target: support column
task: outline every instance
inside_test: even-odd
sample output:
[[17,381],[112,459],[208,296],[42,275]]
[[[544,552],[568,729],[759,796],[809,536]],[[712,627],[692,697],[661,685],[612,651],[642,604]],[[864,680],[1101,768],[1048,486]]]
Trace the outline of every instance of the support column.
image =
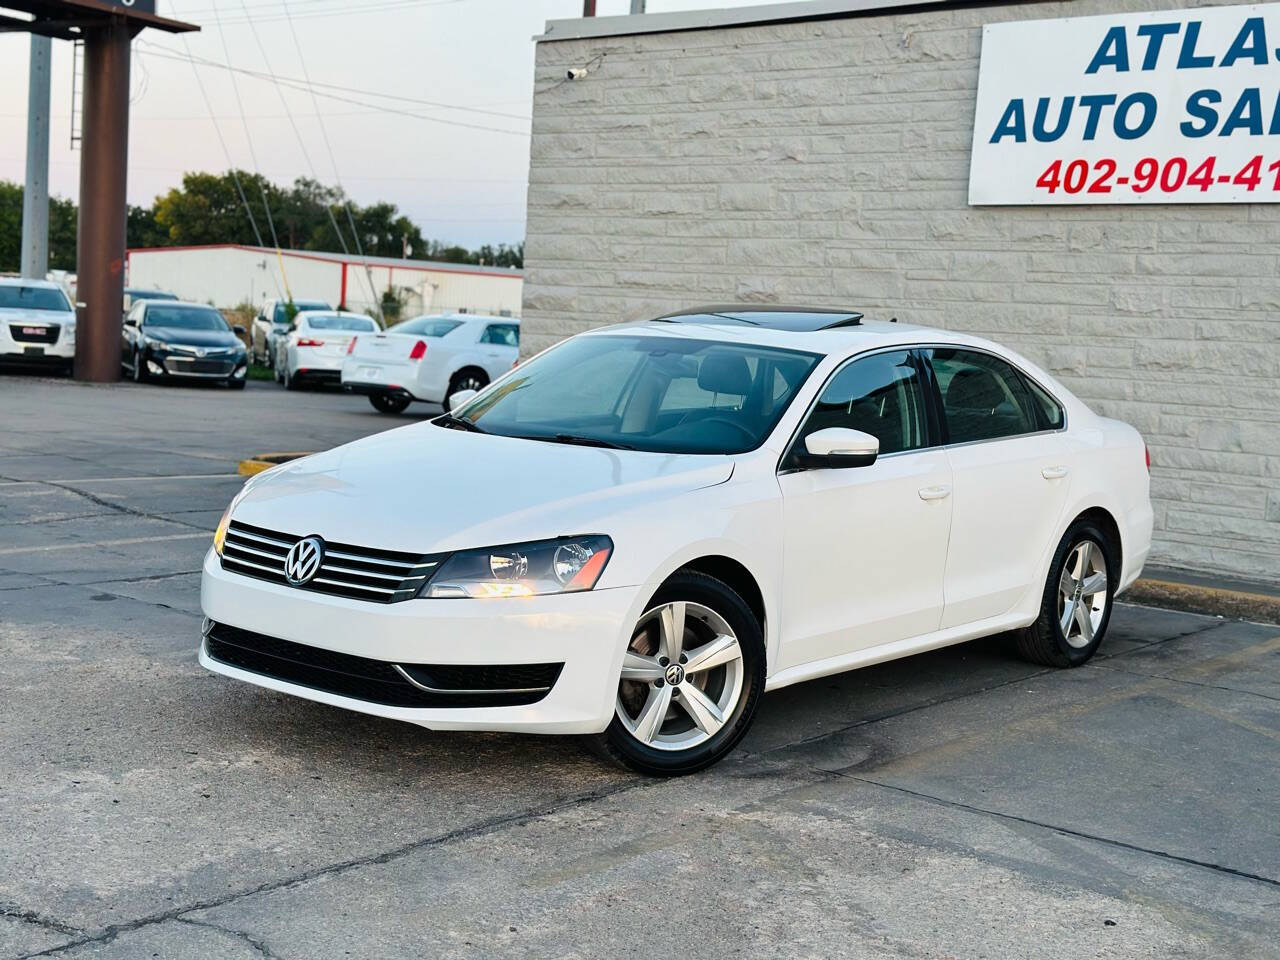
[[111,382],[119,379],[120,371],[125,242],[127,219],[126,194],[131,41],[134,29],[121,20],[86,30],[78,241],[77,245],[78,313],[75,377],[88,382]]
[[50,118],[51,38],[32,34],[30,42],[27,143],[21,246],[21,273],[23,277],[43,280],[48,272],[49,193],[48,189]]

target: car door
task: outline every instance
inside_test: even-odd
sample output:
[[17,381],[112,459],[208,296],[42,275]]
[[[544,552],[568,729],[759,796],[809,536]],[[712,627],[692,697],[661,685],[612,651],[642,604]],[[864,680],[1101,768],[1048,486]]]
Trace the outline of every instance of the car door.
[[484,367],[491,380],[496,378],[507,372],[518,357],[519,338],[519,326],[512,323],[490,323],[482,333],[478,344]]
[[1004,359],[971,348],[935,347],[926,351],[941,407],[946,450],[953,476],[954,508],[945,582],[946,603],[942,626],[951,627],[999,616],[1010,611],[1028,589],[1041,588],[1041,561],[1059,525],[1071,481],[1066,436],[1044,419],[1022,374]]
[[[937,631],[944,603],[943,580],[952,507],[950,497],[951,471],[945,451],[933,441],[936,428],[929,414],[923,360],[911,350],[898,349],[863,355],[850,360],[829,379],[782,462],[779,479],[784,512],[782,647],[777,670],[826,659],[869,647]],[[880,455],[870,466],[835,469],[801,469],[792,465],[808,434],[829,427],[846,427],[872,434],[880,440]]]

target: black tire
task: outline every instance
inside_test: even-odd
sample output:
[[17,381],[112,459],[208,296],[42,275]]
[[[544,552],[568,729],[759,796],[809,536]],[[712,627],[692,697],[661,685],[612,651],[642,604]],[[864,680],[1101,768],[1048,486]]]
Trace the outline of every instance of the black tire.
[[444,398],[442,402],[443,409],[447,412],[451,410],[450,398],[453,394],[461,390],[468,389],[480,390],[490,382],[486,373],[478,368],[470,367],[457,371],[451,378]]
[[286,365],[282,369],[282,381],[284,388],[288,391],[295,391],[300,389],[301,384],[290,372],[289,368],[286,361]]
[[[1114,605],[1115,584],[1120,574],[1118,546],[1104,530],[1091,520],[1078,520],[1066,531],[1053,557],[1041,601],[1040,613],[1035,622],[1013,634],[1018,654],[1028,661],[1050,667],[1069,668],[1081,666],[1095,654],[1105,637]],[[1085,643],[1078,634],[1074,644],[1070,642],[1062,627],[1060,618],[1065,615],[1060,586],[1065,568],[1078,546],[1091,542],[1105,562],[1106,587],[1104,608],[1099,623],[1092,631],[1092,639]],[[1068,630],[1075,635],[1075,629],[1069,622]]]
[[228,380],[227,381],[227,388],[234,390],[241,390],[245,389],[246,383],[246,379],[242,379],[233,378]]
[[139,350],[135,348],[133,352],[132,363],[133,363],[132,378],[135,383],[141,383],[146,381],[148,377],[144,361]]
[[644,744],[631,733],[616,712],[605,732],[583,738],[585,747],[598,756],[629,769],[650,776],[667,777],[691,774],[716,763],[735,748],[747,731],[755,716],[765,683],[765,652],[762,626],[741,596],[725,583],[707,575],[691,571],[678,571],[661,586],[645,609],[650,610],[665,604],[681,601],[696,603],[709,608],[725,620],[737,636],[742,654],[742,689],[737,703],[719,731],[703,743],[681,750],[658,749]]
[[384,394],[369,394],[369,402],[378,412],[386,414],[397,414],[403,412],[409,405],[411,401],[408,397],[394,397]]

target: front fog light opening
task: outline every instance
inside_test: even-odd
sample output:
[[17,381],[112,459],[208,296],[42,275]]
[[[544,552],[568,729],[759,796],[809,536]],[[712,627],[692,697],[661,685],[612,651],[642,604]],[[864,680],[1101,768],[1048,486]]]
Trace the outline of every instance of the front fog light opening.
[[148,372],[155,375],[163,375],[165,371],[162,365],[153,360],[148,359],[146,362]]

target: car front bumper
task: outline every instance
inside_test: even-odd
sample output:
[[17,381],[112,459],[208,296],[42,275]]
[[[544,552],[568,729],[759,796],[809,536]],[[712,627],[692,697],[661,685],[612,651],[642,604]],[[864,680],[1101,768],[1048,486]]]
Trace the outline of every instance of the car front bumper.
[[202,610],[211,621],[313,648],[394,664],[501,665],[564,663],[550,691],[536,702],[517,706],[399,707],[339,694],[234,666],[210,655],[208,642],[201,644],[200,663],[213,672],[289,694],[369,714],[407,721],[434,730],[470,730],[576,734],[600,732],[613,717],[623,654],[650,591],[639,586],[519,599],[423,599],[384,604],[346,599],[276,584],[223,570],[216,554],[210,549],[204,564],[201,593]]

